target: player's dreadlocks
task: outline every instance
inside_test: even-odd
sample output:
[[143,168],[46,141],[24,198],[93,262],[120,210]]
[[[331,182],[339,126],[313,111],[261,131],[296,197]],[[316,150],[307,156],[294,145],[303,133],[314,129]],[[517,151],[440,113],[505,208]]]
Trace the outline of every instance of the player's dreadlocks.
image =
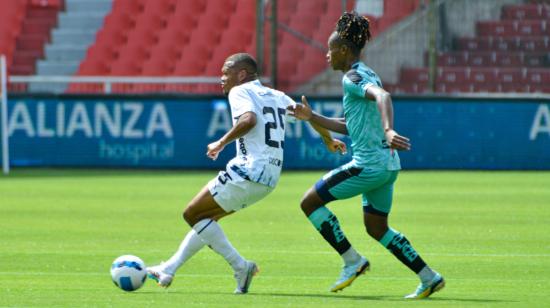
[[358,15],[356,12],[345,12],[339,19],[336,26],[336,31],[338,38],[348,45],[351,49],[354,54],[359,54],[365,45],[367,41],[369,41],[371,37],[370,28],[370,22],[368,18],[363,16]]

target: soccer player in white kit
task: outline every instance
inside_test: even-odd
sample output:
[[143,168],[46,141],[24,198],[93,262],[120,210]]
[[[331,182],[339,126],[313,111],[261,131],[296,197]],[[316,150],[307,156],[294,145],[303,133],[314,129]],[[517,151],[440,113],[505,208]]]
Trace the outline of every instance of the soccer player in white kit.
[[[222,68],[221,84],[224,94],[228,95],[234,125],[223,137],[207,146],[207,156],[215,160],[226,145],[236,140],[236,157],[229,161],[225,171],[221,171],[218,176],[211,180],[189,203],[183,214],[184,219],[192,228],[187,234],[176,253],[167,261],[159,265],[148,268],[148,276],[163,287],[169,287],[177,269],[198,251],[206,245],[222,256],[233,267],[237,284],[235,293],[242,294],[247,293],[253,276],[259,271],[255,262],[244,259],[230,243],[217,221],[264,198],[275,188],[279,178],[283,162],[283,154],[286,110],[288,106],[294,104],[293,100],[282,92],[263,86],[258,79],[256,62],[253,57],[245,53],[238,53],[227,58]],[[331,138],[327,130],[317,127],[313,127],[319,132],[330,151],[345,151],[345,146],[341,141]]]

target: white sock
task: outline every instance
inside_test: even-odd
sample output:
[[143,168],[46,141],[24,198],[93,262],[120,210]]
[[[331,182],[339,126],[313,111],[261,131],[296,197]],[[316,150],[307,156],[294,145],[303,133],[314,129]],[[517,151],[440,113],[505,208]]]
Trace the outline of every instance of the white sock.
[[245,268],[246,264],[245,260],[230,243],[218,223],[211,219],[203,219],[194,225],[193,228],[197,233],[200,238],[216,252],[222,256],[233,268],[235,271],[239,271]]
[[423,284],[426,284],[432,281],[434,278],[436,274],[433,270],[426,265],[418,274],[418,275],[420,279]]
[[350,247],[346,252],[341,255],[342,259],[343,258],[345,265],[349,265],[357,263],[359,261],[361,257],[353,247]]
[[201,249],[205,246],[205,244],[200,237],[199,237],[194,229],[191,229],[187,234],[174,255],[167,261],[163,265],[164,271],[169,274],[174,275],[178,268],[180,267],[189,259]]

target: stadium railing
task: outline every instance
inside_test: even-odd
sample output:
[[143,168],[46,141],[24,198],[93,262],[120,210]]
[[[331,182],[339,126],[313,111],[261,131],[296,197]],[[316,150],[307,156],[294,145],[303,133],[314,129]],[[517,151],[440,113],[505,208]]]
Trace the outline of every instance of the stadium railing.
[[[191,77],[159,77],[137,76],[135,77],[125,76],[47,76],[33,75],[35,76],[9,76],[7,79],[7,84],[15,86],[19,84],[27,86],[33,84],[101,84],[103,89],[102,93],[107,94],[113,93],[113,86],[119,84],[148,84],[171,85],[211,85],[220,84],[220,77],[214,77],[199,76]],[[52,92],[58,94],[66,91],[53,87],[53,89],[46,92]],[[261,77],[262,82],[269,84],[271,80],[267,77]],[[32,92],[41,92],[39,91],[29,91]],[[28,92],[27,88],[24,92]],[[16,90],[13,92],[20,92]]]

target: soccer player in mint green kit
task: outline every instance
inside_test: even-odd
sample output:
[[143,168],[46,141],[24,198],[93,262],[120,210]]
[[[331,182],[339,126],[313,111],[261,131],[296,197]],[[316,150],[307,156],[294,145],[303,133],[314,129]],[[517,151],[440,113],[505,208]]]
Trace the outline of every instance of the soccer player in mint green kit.
[[361,51],[370,38],[369,23],[368,19],[355,13],[344,13],[339,19],[335,30],[331,35],[328,41],[329,50],[327,54],[328,61],[334,70],[342,70],[345,74],[342,81],[344,92],[343,102],[345,119],[328,118],[312,111],[305,97],[302,97],[302,103],[290,108],[296,117],[335,132],[351,136],[353,157],[352,161],[328,173],[306,192],[301,203],[301,208],[311,222],[324,238],[343,257],[344,265],[341,275],[331,288],[331,292],[337,292],[348,286],[360,275],[370,268],[369,261],[353,248],[340,227],[337,218],[325,205],[334,200],[340,200],[362,195],[364,222],[368,234],[389,250],[398,259],[419,276],[421,283],[415,291],[405,298],[414,299],[425,298],[444,287],[445,283],[442,276],[428,267],[404,235],[388,226],[388,217],[392,204],[393,185],[401,168],[397,150],[410,150],[409,139],[398,134],[393,128],[393,108],[390,96],[382,87],[381,82],[377,74],[359,60]]

